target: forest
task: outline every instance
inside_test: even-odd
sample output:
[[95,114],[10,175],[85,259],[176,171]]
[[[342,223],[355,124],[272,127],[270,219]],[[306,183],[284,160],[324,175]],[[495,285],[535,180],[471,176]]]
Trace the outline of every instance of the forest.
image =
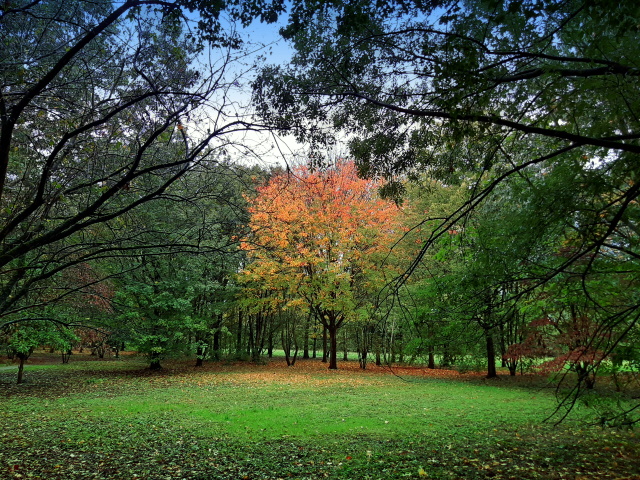
[[[640,419],[640,64],[640,8],[634,1],[574,0],[226,0],[11,0],[0,3],[0,394],[4,431],[45,429],[41,439],[25,433],[23,444],[3,437],[0,471],[12,478],[535,478],[634,478],[640,466],[640,447],[633,433]],[[403,416],[361,434],[325,426],[309,413],[323,397],[347,424],[388,396],[409,413],[422,401],[425,387],[443,407],[430,425],[477,410],[478,416],[460,422],[472,430],[437,446]],[[243,431],[219,431],[195,421],[221,407],[204,394],[215,388],[239,390],[224,401],[233,404],[247,394],[264,406],[276,401],[289,414],[318,435],[337,435],[343,445],[364,445],[356,455],[292,428],[267,436],[269,412],[220,413],[220,418],[254,418]],[[74,443],[91,437],[92,447],[46,462],[38,451],[57,458],[47,438],[66,431]],[[507,403],[509,394],[536,418],[493,418],[487,405]],[[109,424],[98,414],[97,394],[121,398],[124,416]],[[255,463],[219,463],[195,447],[211,441],[226,442],[227,458],[254,458]],[[125,462],[112,438],[95,430],[124,431],[136,422],[140,431],[123,442],[134,445]],[[137,468],[134,459],[155,441],[165,460]],[[183,437],[194,451],[169,448],[158,432],[177,438],[182,428],[202,437]],[[512,447],[505,464],[487,451],[527,436],[527,447]],[[286,463],[242,446],[259,435]],[[186,383],[209,413],[190,411],[181,386]],[[150,405],[171,390],[170,407],[132,406],[146,394]],[[273,62],[272,51],[286,45],[289,60]],[[289,447],[310,452],[306,462],[283,451]],[[68,415],[95,410],[80,427]],[[97,451],[106,459],[104,469],[90,469]],[[447,403],[447,390],[458,392],[460,409]],[[489,425],[500,439],[478,438]],[[277,31],[277,43],[254,31]],[[339,397],[340,388],[354,389],[353,399]],[[515,457],[518,448],[530,449],[530,458]],[[561,460],[573,462],[570,471],[560,471]],[[534,440],[537,427],[549,443]],[[409,453],[388,459],[386,450]],[[280,397],[283,384],[294,393]]]

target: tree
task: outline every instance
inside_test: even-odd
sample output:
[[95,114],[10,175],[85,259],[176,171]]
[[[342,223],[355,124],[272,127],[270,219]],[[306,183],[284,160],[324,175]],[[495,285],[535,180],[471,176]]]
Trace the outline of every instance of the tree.
[[243,273],[244,277],[260,285],[266,290],[287,292],[288,296],[279,306],[311,311],[328,332],[330,339],[330,369],[337,369],[337,333],[345,322],[366,314],[365,306],[373,302],[375,293],[386,281],[384,263],[394,236],[399,233],[398,210],[391,202],[380,200],[376,194],[376,183],[358,178],[354,164],[340,159],[333,167],[315,171],[304,165],[272,178],[264,187],[260,188],[250,207],[252,235],[245,239],[243,246],[252,260]]
[[8,346],[19,360],[17,379],[18,384],[23,383],[24,375],[24,363],[31,355],[36,348],[46,345],[65,351],[69,350],[74,341],[78,339],[68,329],[60,327],[56,328],[38,328],[38,326],[33,324],[17,324],[10,327],[6,333]]
[[[121,219],[146,203],[163,196],[174,183],[231,144],[229,134],[261,127],[249,122],[231,99],[240,74],[230,70],[238,55],[243,56],[242,42],[233,28],[226,28],[222,18],[247,24],[255,18],[273,22],[273,15],[282,8],[279,2],[238,2],[128,0],[123,2],[72,0],[6,1],[0,11],[2,46],[0,53],[0,312],[1,326],[43,318],[44,298],[49,305],[57,300],[50,295],[33,295],[50,287],[66,269],[147,249],[155,254],[163,242],[142,245],[122,227]],[[207,47],[211,63],[204,62]],[[197,14],[197,25],[190,17]],[[60,298],[66,293],[57,289]]]
[[[443,1],[429,2],[345,2],[337,0],[326,2],[295,2],[283,36],[291,40],[297,52],[289,69],[266,68],[255,86],[256,98],[263,101],[263,116],[304,136],[307,125],[324,119],[354,135],[349,146],[363,170],[392,176],[416,166],[427,167],[438,176],[451,176],[454,167],[482,171],[505,161],[499,147],[514,140],[528,146],[530,137],[538,140],[539,162],[578,149],[591,157],[599,148],[619,153],[621,163],[629,162],[640,151],[632,125],[637,102],[635,50],[638,28],[634,2],[624,2],[616,9],[609,9],[605,3],[512,1],[460,2]],[[479,139],[486,154],[469,157],[459,155],[464,149],[475,150],[466,140]],[[595,119],[591,113],[593,105],[598,103],[600,114]],[[449,152],[424,148],[444,144]]]
[[[362,173],[387,177],[387,194],[402,193],[401,174],[422,170],[451,184],[464,179],[477,182],[473,196],[436,229],[410,268],[412,272],[429,245],[491,194],[497,184],[532,167],[547,168],[554,165],[570,167],[577,176],[592,171],[590,186],[614,176],[617,182],[609,182],[611,198],[609,226],[591,238],[567,260],[567,265],[592,252],[601,252],[607,233],[616,229],[639,193],[635,166],[639,151],[637,125],[639,103],[636,47],[638,31],[637,12],[633,2],[625,2],[612,11],[604,3],[509,1],[469,2],[339,2],[295,2],[288,26],[281,33],[295,45],[296,53],[291,68],[266,68],[254,87],[264,118],[315,142],[335,139],[335,126],[350,137],[350,150]],[[319,126],[332,126],[325,138]]]
[[224,162],[211,162],[187,173],[184,177],[167,189],[166,193],[152,203],[147,204],[121,219],[129,235],[137,238],[141,246],[155,246],[155,248],[140,248],[122,259],[123,264],[115,268],[118,272],[115,307],[120,316],[116,324],[125,325],[126,336],[140,351],[148,356],[152,368],[160,368],[160,360],[170,355],[191,353],[195,350],[198,366],[206,358],[219,359],[223,316],[234,307],[235,286],[231,278],[238,270],[243,259],[237,240],[246,222],[246,206],[242,197],[243,191],[251,187],[252,170]]
[[[545,284],[568,277],[580,278],[584,287],[582,301],[590,303],[600,329],[617,332],[607,340],[608,349],[615,348],[636,326],[640,304],[626,294],[635,279],[639,257],[635,213],[640,186],[638,176],[640,90],[637,59],[638,11],[634,2],[622,2],[613,10],[605,2],[492,0],[484,2],[345,2],[339,0],[328,2],[295,2],[284,36],[292,40],[297,51],[291,68],[266,68],[254,88],[265,119],[321,145],[339,128],[349,141],[350,150],[362,173],[387,178],[386,194],[401,195],[403,176],[423,172],[449,184],[468,183],[472,194],[435,227],[397,284],[401,285],[420,268],[421,261],[453,228],[497,193],[506,180],[521,179],[519,196],[502,199],[522,202],[529,221],[508,224],[525,227],[526,235],[512,234],[531,241],[531,227],[537,222],[552,238],[572,244],[559,255],[541,241],[522,251],[531,255],[528,272],[533,278],[526,288],[511,289],[515,297],[528,295]],[[624,294],[620,303],[592,292],[607,272],[617,272],[614,290]],[[538,190],[544,190],[556,203],[546,202]],[[540,268],[533,268],[537,259],[544,260]]]

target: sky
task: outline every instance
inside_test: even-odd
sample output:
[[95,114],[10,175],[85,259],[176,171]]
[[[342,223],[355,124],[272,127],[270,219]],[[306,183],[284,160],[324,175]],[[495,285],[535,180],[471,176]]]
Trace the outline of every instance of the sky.
[[[285,23],[286,19],[274,24],[266,24],[254,21],[249,27],[239,29],[240,34],[244,40],[251,54],[241,60],[238,66],[239,77],[238,82],[238,90],[232,93],[238,98],[240,103],[247,105],[251,100],[251,82],[259,72],[252,65],[261,62],[266,65],[287,65],[294,53],[292,48],[279,34],[279,30]],[[247,132],[237,136],[238,142],[247,146],[255,153],[236,159],[244,163],[259,163],[266,166],[276,165],[281,166],[291,165],[300,161],[300,158],[304,157],[305,146],[299,143],[291,136],[281,136],[270,133]]]

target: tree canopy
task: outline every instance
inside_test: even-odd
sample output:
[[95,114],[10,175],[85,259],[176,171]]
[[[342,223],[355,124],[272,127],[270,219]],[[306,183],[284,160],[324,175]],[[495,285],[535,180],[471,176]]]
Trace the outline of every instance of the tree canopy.
[[[126,1],[6,1],[0,12],[0,242],[0,325],[44,316],[43,307],[70,293],[56,287],[59,275],[68,268],[88,262],[126,255],[133,249],[155,248],[164,241],[157,236],[151,243],[140,233],[124,228],[123,218],[148,201],[169,196],[168,189],[188,172],[197,168],[208,168],[225,159],[225,150],[234,132],[257,128],[230,100],[239,73],[231,68],[243,46],[240,37],[225,22],[249,23],[254,17],[268,20],[283,7],[277,2],[231,2],[130,0]],[[137,225],[139,230],[152,230],[152,225]],[[197,242],[189,244],[194,249],[200,248]]]
[[393,203],[377,198],[376,183],[358,177],[353,162],[339,160],[335,166],[320,170],[312,170],[304,166],[274,177],[259,192],[249,207],[251,235],[245,239],[243,245],[252,260],[245,270],[246,281],[256,282],[258,289],[265,289],[272,293],[261,300],[286,308],[297,307],[309,310],[327,329],[331,337],[330,368],[336,369],[337,331],[346,321],[366,315],[366,307],[373,304],[376,293],[393,271],[393,266],[388,260],[390,247],[401,230],[399,211]]
[[[606,356],[626,347],[637,326],[640,302],[627,288],[638,280],[637,220],[640,88],[637,50],[640,12],[635,2],[619,2],[614,8],[602,1],[553,1],[407,2],[401,0],[388,2],[295,2],[282,35],[292,42],[296,53],[291,65],[266,67],[253,87],[264,119],[322,149],[337,137],[346,140],[361,175],[385,178],[384,194],[397,198],[404,196],[407,179],[419,181],[427,175],[449,185],[466,185],[467,193],[455,207],[432,223],[429,214],[421,221],[432,226],[420,249],[396,284],[397,290],[432,263],[432,255],[448,243],[449,231],[459,231],[462,256],[450,250],[461,270],[447,291],[439,287],[440,299],[475,291],[480,295],[468,302],[470,315],[488,314],[484,326],[502,329],[515,310],[534,316],[528,320],[547,318],[565,337],[564,358],[573,358],[574,367],[593,374]],[[601,352],[587,361],[576,352]],[[457,270],[447,267],[442,278]],[[580,380],[589,383],[589,376],[583,372]]]

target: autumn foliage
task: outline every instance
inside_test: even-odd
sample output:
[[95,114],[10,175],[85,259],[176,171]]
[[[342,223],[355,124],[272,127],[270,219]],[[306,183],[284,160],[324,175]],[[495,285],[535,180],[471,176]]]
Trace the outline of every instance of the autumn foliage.
[[274,176],[250,202],[250,221],[251,235],[244,239],[242,246],[248,253],[252,262],[241,275],[245,287],[256,290],[249,294],[262,309],[295,308],[312,312],[327,329],[332,341],[330,368],[336,368],[336,333],[345,321],[366,315],[366,306],[371,304],[373,295],[383,284],[391,269],[386,263],[392,243],[397,239],[400,228],[398,208],[393,203],[380,199],[377,194],[378,184],[374,181],[359,178],[353,162],[339,161],[334,167],[322,170],[313,170],[306,166],[300,166],[284,174]]
[[528,325],[526,337],[521,343],[510,345],[503,358],[510,366],[514,366],[511,374],[515,373],[515,366],[524,359],[546,359],[536,367],[541,372],[547,373],[562,371],[567,365],[577,373],[580,381],[584,381],[588,389],[592,388],[595,380],[593,376],[593,367],[604,359],[606,355],[604,351],[597,347],[609,336],[604,332],[599,331],[597,324],[586,317],[573,317],[564,321],[553,320],[547,317],[533,321]]
[[115,294],[115,290],[113,285],[110,281],[102,279],[100,274],[94,270],[90,264],[83,262],[66,269],[63,273],[61,281],[67,288],[70,293],[65,301],[78,311],[92,311],[106,313],[113,313],[113,308],[112,301]]

